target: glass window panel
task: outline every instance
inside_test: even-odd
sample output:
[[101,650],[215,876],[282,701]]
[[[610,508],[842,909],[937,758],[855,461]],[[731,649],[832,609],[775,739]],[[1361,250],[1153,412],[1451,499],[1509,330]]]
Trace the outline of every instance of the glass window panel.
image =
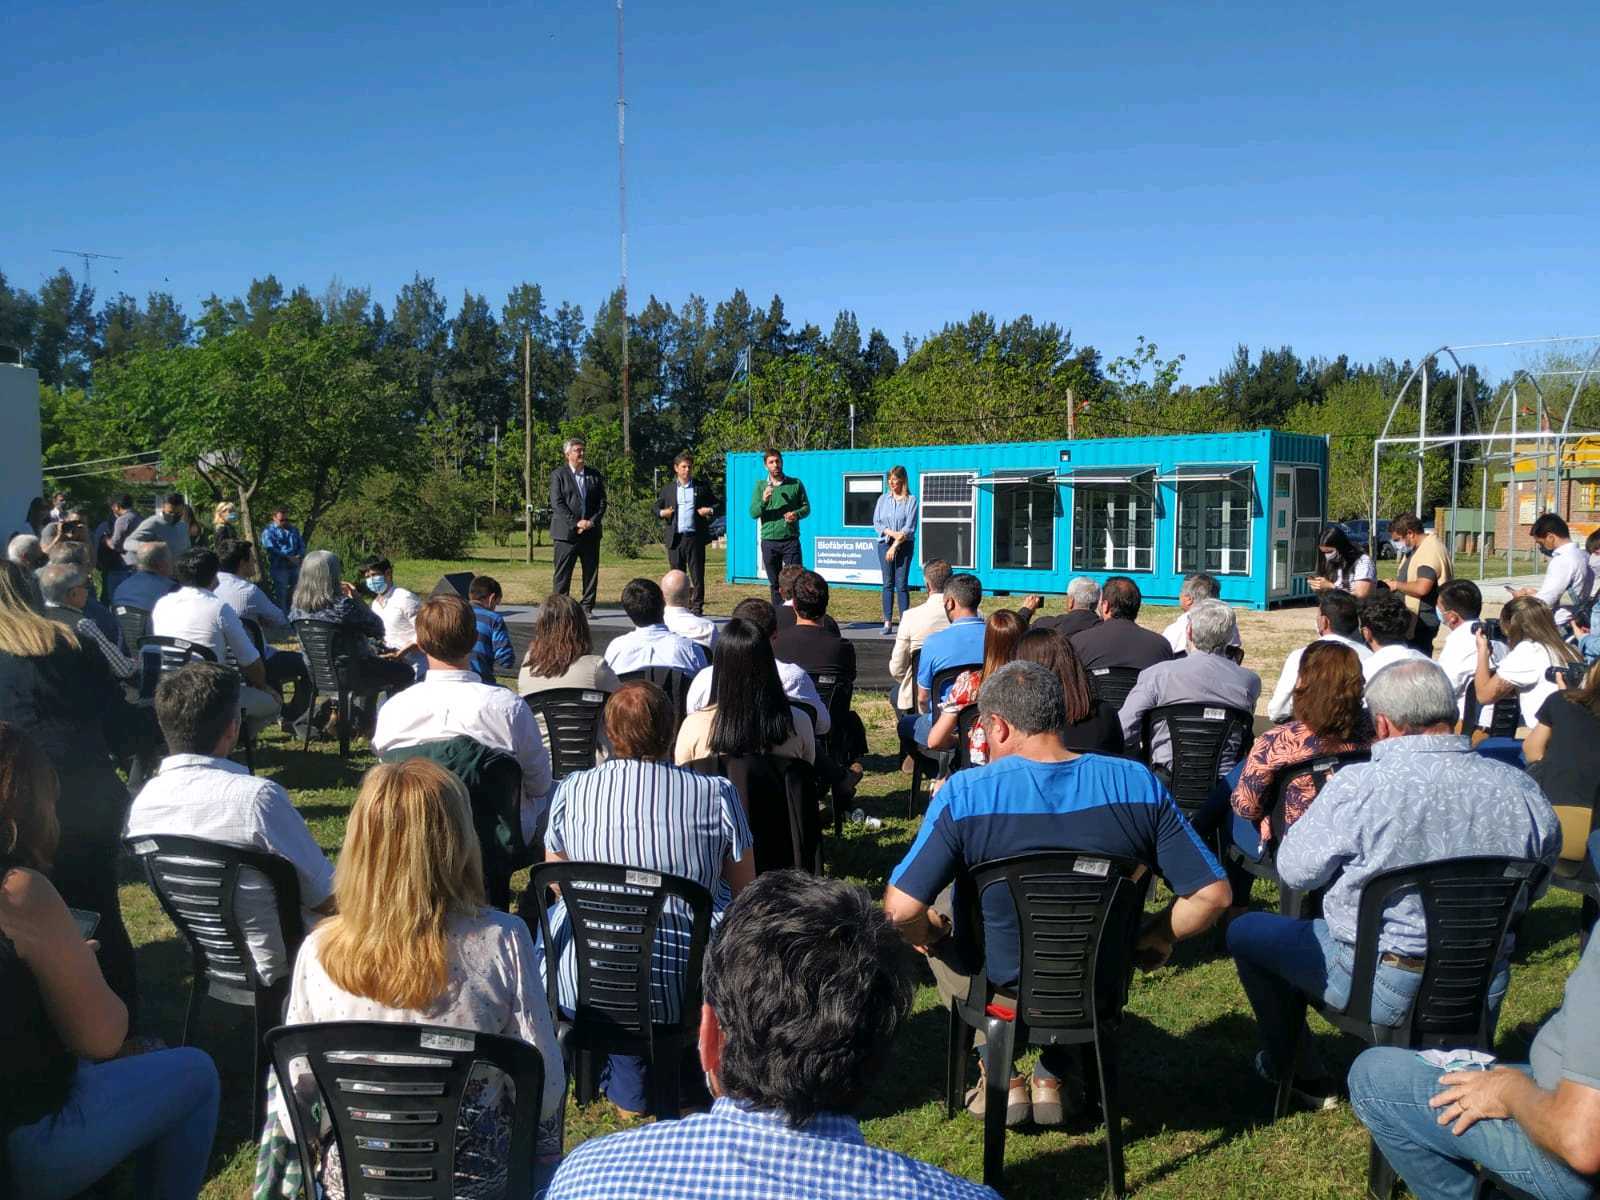
[[1201,569],[1214,574],[1248,574],[1251,531],[1249,494],[1240,487],[1215,480],[1190,484],[1178,483],[1178,540],[1177,569],[1181,574]]
[[1321,530],[1323,514],[1322,508],[1321,471],[1314,467],[1296,467],[1295,471],[1293,539],[1291,568],[1294,574],[1311,574],[1317,569],[1319,560],[1317,540]]
[[1074,500],[1074,568],[1086,570],[1153,571],[1154,531],[1154,498],[1147,491],[1125,484],[1100,484],[1084,481],[1076,485]]
[[1057,511],[1057,494],[1054,484],[1019,481],[994,484],[993,527],[993,555],[995,568],[1041,570],[1053,570],[1054,522]]
[[883,490],[883,477],[879,475],[845,475],[844,480],[844,526],[849,527],[871,527],[877,501]]
[[975,565],[973,553],[975,506],[973,490],[974,475],[969,472],[925,474],[921,477],[920,534],[918,539],[922,563],[937,559],[945,559],[954,567],[970,569]]

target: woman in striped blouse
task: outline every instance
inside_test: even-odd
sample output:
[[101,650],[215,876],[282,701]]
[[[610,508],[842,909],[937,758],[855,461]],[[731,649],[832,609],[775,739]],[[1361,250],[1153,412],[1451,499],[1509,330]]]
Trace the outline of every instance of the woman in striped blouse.
[[[665,692],[652,682],[636,681],[621,685],[605,707],[605,729],[616,756],[596,768],[568,775],[553,794],[546,837],[546,860],[594,862],[667,873],[692,880],[712,892],[714,923],[754,874],[753,837],[738,794],[729,780],[672,766],[674,710]],[[658,926],[652,960],[652,1012],[656,1023],[678,1021],[692,924],[686,907],[669,898]],[[642,1058],[611,1054],[602,1077],[603,1090],[625,1117],[641,1116],[647,1111],[650,1089]],[[561,1007],[573,1012],[577,993],[570,931],[560,902],[551,911],[552,945],[545,959],[545,970],[552,956],[558,963]],[[702,1078],[692,1045],[679,1077],[688,1083]]]

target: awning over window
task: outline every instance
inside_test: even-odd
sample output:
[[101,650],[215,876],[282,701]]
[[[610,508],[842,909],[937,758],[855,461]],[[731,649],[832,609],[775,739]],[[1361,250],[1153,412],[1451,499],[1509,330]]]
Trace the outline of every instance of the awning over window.
[[1226,463],[1185,466],[1177,467],[1172,474],[1155,476],[1155,481],[1159,483],[1193,483],[1206,482],[1235,484],[1247,490],[1253,488],[1254,463]]

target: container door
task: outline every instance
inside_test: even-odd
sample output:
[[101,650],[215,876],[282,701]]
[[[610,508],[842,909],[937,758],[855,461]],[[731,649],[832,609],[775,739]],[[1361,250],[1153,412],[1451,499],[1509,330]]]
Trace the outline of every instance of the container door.
[[1291,547],[1294,530],[1293,519],[1293,498],[1294,482],[1292,468],[1274,467],[1270,518],[1271,558],[1271,573],[1270,588],[1272,596],[1283,596],[1289,594],[1291,578]]

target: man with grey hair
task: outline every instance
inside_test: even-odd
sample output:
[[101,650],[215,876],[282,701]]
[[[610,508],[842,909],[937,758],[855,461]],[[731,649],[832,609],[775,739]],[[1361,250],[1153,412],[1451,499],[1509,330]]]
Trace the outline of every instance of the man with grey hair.
[[83,568],[89,579],[89,589],[83,603],[77,606],[87,618],[93,622],[106,639],[115,645],[121,643],[122,633],[117,619],[110,609],[100,602],[94,594],[92,565],[93,561],[89,547],[80,542],[59,542],[48,553],[49,563],[74,565]]
[[138,659],[125,654],[85,612],[85,606],[92,596],[92,574],[83,564],[70,562],[50,563],[40,569],[37,577],[43,600],[45,615],[72,630],[97,650],[116,679],[126,681],[134,679],[142,670]]
[[[1191,608],[1199,600],[1220,600],[1220,585],[1215,577],[1205,572],[1190,572],[1180,586],[1179,599],[1180,615],[1162,631],[1175,654],[1184,654],[1187,650],[1187,632]],[[1235,618],[1233,622],[1228,645],[1243,648]]]
[[49,560],[41,547],[39,536],[31,534],[19,534],[10,539],[7,549],[7,557],[11,562],[29,572],[36,570]]
[[1079,575],[1068,582],[1066,593],[1065,610],[1061,615],[1035,619],[1030,626],[1034,628],[1049,628],[1065,639],[1095,625],[1101,620],[1096,610],[1102,597],[1100,585],[1093,579]]
[[157,601],[178,588],[173,578],[174,557],[166,542],[158,539],[139,543],[135,550],[135,572],[118,587],[112,598],[113,607],[126,606],[152,612]]
[[555,468],[550,478],[551,535],[554,548],[554,592],[569,595],[574,567],[581,563],[583,576],[581,605],[592,616],[597,598],[602,525],[607,505],[604,480],[598,472],[585,465],[585,442],[580,437],[568,437],[563,444],[565,465]]
[[[1143,714],[1160,706],[1183,703],[1222,705],[1253,713],[1262,686],[1259,676],[1234,662],[1227,652],[1235,628],[1232,610],[1216,599],[1196,599],[1185,614],[1185,656],[1145,667],[1119,712],[1126,744],[1131,750],[1141,744]],[[1171,767],[1170,739],[1165,724],[1158,723],[1152,733],[1152,743],[1143,756],[1153,767]],[[1223,753],[1219,768],[1225,776],[1241,758],[1241,748],[1236,737]],[[1210,808],[1196,820],[1197,827],[1206,828]],[[1226,794],[1222,796],[1222,808],[1226,807]]]
[[[926,952],[942,999],[966,995],[971,977],[983,970],[1001,998],[1013,996],[1020,969],[1016,911],[1005,889],[992,889],[982,897],[985,955],[978,962],[972,930],[958,927],[967,903],[954,904],[949,890],[959,873],[983,863],[1033,851],[1074,851],[1136,859],[1159,873],[1179,899],[1147,921],[1139,940],[1139,965],[1150,971],[1164,963],[1174,943],[1210,928],[1231,901],[1231,891],[1216,861],[1190,827],[1164,786],[1146,767],[1125,759],[1073,753],[1064,746],[1065,702],[1059,677],[1038,663],[1009,662],[984,680],[979,696],[980,721],[988,739],[989,765],[955,773],[934,796],[913,846],[891,875],[883,906],[908,942]],[[1060,1124],[1081,1093],[1064,1105],[1060,1080],[1072,1057],[1063,1047],[1044,1050],[1030,1085],[1020,1077],[1011,1079],[1006,1122],[1016,1124],[1031,1115],[1037,1124]],[[968,1095],[968,1111],[983,1115],[983,1084]]]
[[[1457,717],[1456,698],[1446,673],[1431,660],[1412,659],[1383,668],[1366,686],[1377,737],[1370,763],[1348,765],[1327,783],[1315,801],[1291,827],[1277,852],[1276,867],[1285,885],[1306,892],[1326,887],[1320,919],[1302,920],[1266,913],[1246,913],[1229,924],[1226,941],[1258,1020],[1263,1047],[1255,1062],[1259,1075],[1274,1081],[1291,1054],[1296,990],[1342,1008],[1348,1001],[1361,891],[1376,874],[1393,869],[1467,856],[1508,856],[1552,866],[1561,846],[1561,827],[1539,785],[1523,771],[1475,753],[1468,738],[1452,733]],[[1421,899],[1411,894],[1391,904],[1384,914],[1372,1003],[1374,1021],[1398,1026],[1405,1018],[1422,979],[1428,947]],[[1313,1066],[1294,1083],[1298,1097],[1314,1107],[1327,1107],[1338,1090]],[[1497,1011],[1508,982],[1512,938],[1508,935],[1490,994],[1491,1009]]]

